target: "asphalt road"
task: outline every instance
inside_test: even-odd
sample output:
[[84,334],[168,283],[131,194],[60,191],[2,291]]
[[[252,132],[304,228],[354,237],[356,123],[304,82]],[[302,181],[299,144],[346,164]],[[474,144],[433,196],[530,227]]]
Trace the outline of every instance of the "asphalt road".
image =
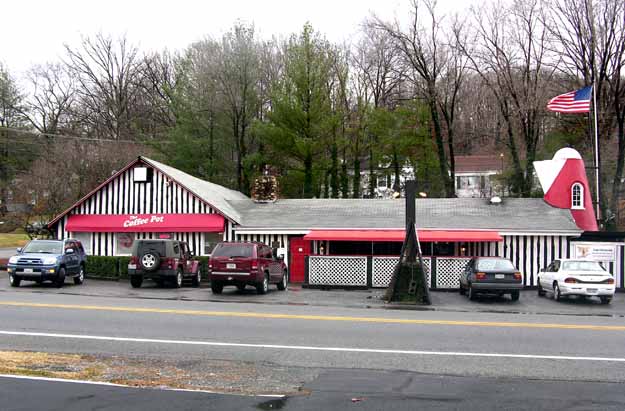
[[[227,304],[221,302],[123,298],[107,296],[61,294],[41,288],[4,290],[0,295],[0,350],[20,350],[155,358],[200,364],[207,359],[269,365],[278,372],[285,372],[310,395],[291,397],[279,405],[289,409],[340,409],[386,409],[390,403],[397,410],[416,405],[437,409],[472,409],[490,404],[510,404],[510,408],[540,408],[539,404],[548,403],[550,409],[625,409],[625,389],[625,318],[620,315],[569,315],[497,312],[445,311],[397,311],[331,306],[245,303]],[[257,397],[230,397],[234,410],[242,398],[253,407],[258,407]],[[25,397],[21,390],[13,395]],[[580,313],[587,312],[581,304]],[[15,384],[30,384],[21,380]],[[40,393],[35,398],[46,398]]]
[[217,410],[221,411],[258,410],[342,411],[347,410],[369,411],[382,410],[412,411],[416,409],[439,410],[503,410],[562,411],[598,409],[603,411],[624,409],[625,401],[620,384],[607,383],[547,381],[536,381],[426,375],[403,371],[384,372],[371,370],[329,369],[304,387],[310,394],[275,398],[133,388],[63,382],[39,381],[0,377],[0,395],[4,411],[46,410],[53,411],[116,410]]

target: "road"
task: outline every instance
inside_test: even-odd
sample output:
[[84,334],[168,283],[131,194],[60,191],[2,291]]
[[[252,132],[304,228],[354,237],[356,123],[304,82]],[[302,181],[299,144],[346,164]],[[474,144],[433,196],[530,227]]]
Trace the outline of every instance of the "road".
[[[237,373],[236,388],[242,392],[255,394],[288,395],[287,399],[277,404],[286,409],[346,408],[345,401],[359,409],[384,409],[391,403],[395,409],[414,409],[414,404],[435,409],[468,409],[506,403],[508,408],[543,409],[625,409],[625,391],[621,388],[625,378],[625,318],[619,315],[601,316],[452,311],[403,311],[329,306],[237,303],[123,298],[107,296],[67,295],[54,292],[29,292],[22,290],[0,292],[0,351],[24,351],[81,354],[103,358],[131,358],[155,363],[161,361],[189,369],[220,367],[226,364]],[[227,409],[246,406],[255,407],[267,400],[256,397],[226,396]],[[10,384],[55,384],[59,383],[18,380]],[[138,395],[158,398],[152,389]],[[224,391],[224,386],[214,382],[217,391]],[[21,388],[12,395],[20,397]]]

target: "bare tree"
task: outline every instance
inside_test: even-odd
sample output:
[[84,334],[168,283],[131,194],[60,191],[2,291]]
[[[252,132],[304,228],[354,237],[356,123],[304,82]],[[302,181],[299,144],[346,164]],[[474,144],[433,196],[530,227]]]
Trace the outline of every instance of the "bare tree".
[[144,113],[150,117],[147,120],[150,128],[154,130],[154,134],[162,134],[176,125],[176,114],[174,108],[174,95],[178,80],[177,75],[176,64],[180,59],[178,56],[167,51],[161,53],[154,53],[144,56],[141,66],[141,72],[139,85],[142,90],[142,97],[140,103],[144,106],[139,108],[139,113]]
[[224,102],[224,107],[231,123],[232,136],[235,148],[236,162],[237,188],[245,193],[249,193],[250,187],[250,178],[249,171],[244,165],[244,161],[248,155],[252,144],[250,132],[251,122],[258,111],[259,101],[257,91],[260,76],[259,69],[260,59],[254,35],[254,27],[241,24],[236,24],[232,30],[223,37],[218,61],[219,67],[216,72],[219,91]]
[[[448,65],[455,61],[449,57],[454,54],[445,40],[443,23],[444,17],[437,14],[436,0],[411,0],[412,9],[410,25],[407,29],[403,29],[397,20],[391,23],[375,18],[372,24],[376,29],[386,32],[393,40],[401,55],[403,62],[407,69],[406,73],[416,88],[428,107],[430,112],[432,132],[435,140],[439,162],[439,170],[441,179],[444,183],[446,197],[451,197],[455,196],[453,161],[448,161],[448,155],[453,157],[453,136],[449,141],[449,134],[445,132],[441,118],[441,102],[446,102],[447,107],[451,109],[449,105],[452,99],[441,98],[441,82],[444,77],[460,79],[459,72],[450,74],[455,70]],[[461,81],[447,81],[447,86],[460,86]],[[451,146],[452,152],[446,153]],[[450,115],[448,120],[454,120]],[[454,68],[460,69],[461,65]],[[446,139],[448,143],[446,148]]]
[[549,54],[548,41],[548,29],[543,23],[543,10],[538,0],[516,0],[508,7],[498,2],[473,10],[475,29],[474,48],[468,40],[459,42],[471,64],[471,67],[493,94],[497,102],[503,120],[506,136],[504,140],[510,152],[514,174],[513,190],[519,195],[530,196],[533,186],[533,161],[535,160],[545,112],[545,106],[549,92],[548,86],[554,75],[554,66],[546,63],[552,63],[555,57]]
[[398,98],[397,91],[402,80],[403,74],[400,58],[399,50],[395,45],[392,38],[386,30],[377,30],[375,24],[370,22],[364,26],[361,40],[356,44],[351,61],[354,73],[353,87],[355,92],[355,106],[356,122],[352,146],[354,181],[354,197],[359,197],[360,179],[360,159],[363,150],[368,148],[369,178],[369,197],[375,196],[377,159],[375,155],[375,146],[377,138],[367,127],[368,119],[371,109],[384,108],[392,108]]
[[[620,0],[583,1],[565,0],[554,0],[551,4],[551,11],[549,23],[554,39],[554,46],[562,51],[562,71],[571,78],[578,79],[585,85],[594,85],[598,107],[597,112],[599,119],[598,131],[601,143],[609,141],[615,125],[617,130],[617,160],[613,176],[610,203],[611,212],[616,212],[623,173],[623,165],[625,161],[625,140],[623,122],[623,77],[625,32],[625,3]],[[601,215],[607,217],[606,191],[598,187],[602,208]],[[602,175],[599,180],[603,181],[606,171],[605,167],[600,169]]]
[[60,131],[71,129],[71,112],[75,103],[76,85],[74,80],[64,65],[57,63],[51,63],[44,65],[37,65],[28,72],[28,78],[32,87],[32,92],[25,106],[24,115],[35,129],[41,133],[50,134],[55,134]]
[[78,48],[65,45],[67,58],[66,63],[80,86],[78,93],[80,105],[79,117],[88,132],[96,136],[115,139],[127,139],[136,137],[134,105],[140,94],[137,85],[139,81],[141,61],[138,54],[138,49],[129,43],[125,37],[116,40],[101,33],[92,38],[85,37]]

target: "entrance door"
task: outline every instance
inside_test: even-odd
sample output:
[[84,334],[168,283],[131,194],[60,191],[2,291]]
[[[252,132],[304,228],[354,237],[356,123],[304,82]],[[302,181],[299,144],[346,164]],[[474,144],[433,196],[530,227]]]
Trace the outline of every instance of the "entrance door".
[[290,241],[290,265],[289,263],[290,282],[301,283],[305,281],[305,257],[310,254],[310,241],[302,238],[291,238]]

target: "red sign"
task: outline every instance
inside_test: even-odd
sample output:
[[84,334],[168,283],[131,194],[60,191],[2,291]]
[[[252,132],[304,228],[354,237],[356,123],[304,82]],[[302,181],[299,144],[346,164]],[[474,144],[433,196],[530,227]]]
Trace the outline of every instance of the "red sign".
[[66,225],[65,230],[69,232],[223,232],[225,220],[221,215],[215,214],[126,214],[124,215],[70,215]]

